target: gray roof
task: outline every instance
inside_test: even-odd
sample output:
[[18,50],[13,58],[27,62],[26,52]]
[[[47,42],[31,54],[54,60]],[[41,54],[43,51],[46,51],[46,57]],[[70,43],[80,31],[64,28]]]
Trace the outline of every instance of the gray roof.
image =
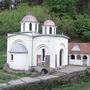
[[30,32],[14,32],[16,33],[11,33],[13,34],[9,33],[7,38],[9,38],[13,36],[22,35],[35,38],[38,37],[46,37],[44,36],[48,37],[46,36],[51,37],[62,37],[67,39],[71,39],[69,37],[63,34],[58,34],[54,35],[50,34],[51,35],[47,34],[43,34],[37,33],[36,35],[34,34],[30,34]]
[[17,43],[13,45],[10,51],[10,53],[28,53],[27,49],[26,48],[23,44]]

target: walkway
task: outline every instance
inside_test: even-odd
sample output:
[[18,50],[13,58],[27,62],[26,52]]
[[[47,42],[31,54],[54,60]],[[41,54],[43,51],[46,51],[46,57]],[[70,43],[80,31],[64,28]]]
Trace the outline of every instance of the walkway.
[[2,87],[10,85],[16,85],[25,83],[29,83],[38,82],[38,81],[51,79],[61,77],[59,76],[63,76],[67,74],[79,71],[84,71],[88,68],[87,67],[75,66],[69,65],[71,66],[67,66],[63,68],[58,70],[55,74],[51,75],[48,75],[35,77],[31,78],[33,77],[25,77],[18,79],[9,81],[8,83],[0,84],[0,87]]

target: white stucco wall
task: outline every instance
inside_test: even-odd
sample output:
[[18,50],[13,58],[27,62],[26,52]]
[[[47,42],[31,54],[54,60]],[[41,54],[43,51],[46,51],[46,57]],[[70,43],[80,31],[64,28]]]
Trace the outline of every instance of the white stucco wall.
[[[83,65],[83,56],[86,55],[87,57],[87,66],[90,66],[90,55],[88,54],[80,54],[81,58],[81,60],[78,60],[76,57],[78,54],[69,54],[69,64],[76,65]],[[73,61],[70,56],[71,55],[75,55],[75,58]]]
[[[32,54],[31,53],[32,52],[31,47],[32,47],[32,38],[31,37],[25,36],[24,35],[16,35],[8,38],[8,40],[7,40],[7,62],[11,68],[12,67],[14,69],[15,68],[15,69],[18,68],[19,69],[19,67],[16,67],[15,65],[12,65],[12,63],[11,63],[11,53],[8,52],[10,51],[14,43],[16,43],[16,42],[21,42],[26,47],[28,51],[27,59],[25,59],[25,56],[21,55],[19,56],[18,57],[16,56],[17,58],[15,59],[16,60],[16,62],[13,63],[17,63],[17,66],[19,64],[19,58],[20,58],[20,61],[22,59],[22,63],[23,63],[22,65],[24,64],[23,62],[24,62],[24,59],[27,61],[27,65],[26,68],[25,68],[25,66],[23,67],[21,67],[27,69],[28,66],[28,70],[32,63],[31,59],[32,60],[32,56],[31,56]],[[17,61],[16,59],[18,59]],[[14,56],[15,57],[15,56]],[[23,58],[24,58],[24,59]]]
[[33,65],[36,66],[37,59],[36,55],[37,57],[37,52],[39,47],[43,48],[47,48],[50,56],[50,66],[51,68],[55,68],[55,56],[57,53],[57,67],[60,67],[59,63],[59,59],[60,49],[62,49],[66,52],[64,52],[63,60],[62,63],[63,61],[62,65],[67,65],[68,63],[68,40],[62,37],[55,37],[45,36],[41,36],[43,37],[38,37],[34,38],[33,47],[34,48],[33,51]]
[[18,53],[20,54],[17,53],[15,54],[13,54],[13,60],[10,60],[9,62],[10,68],[17,70],[28,70],[28,58],[27,60],[28,55],[26,54],[22,54]]
[[[41,50],[39,49],[45,48],[46,50],[46,55],[50,55],[50,66],[51,68],[55,68],[55,55],[57,55],[57,67],[60,67],[59,63],[60,59],[59,58],[60,54],[60,50],[63,49],[64,53],[63,54],[62,66],[68,65],[68,39],[67,39],[63,37],[58,37],[46,35],[46,36],[44,35],[40,36],[36,34],[36,36],[35,35],[34,33],[35,38],[34,36],[32,39],[32,34],[28,34],[27,32],[27,35],[21,34],[16,34],[18,35],[12,34],[8,34],[7,47],[7,62],[12,69],[22,70],[25,69],[23,70],[27,70],[32,66],[37,66],[37,54],[41,53]],[[27,55],[23,55],[15,54],[14,56],[14,60],[16,61],[12,62],[11,61],[11,53],[9,52],[11,49],[13,44],[18,42],[21,42],[27,49],[28,53]],[[22,62],[21,64],[19,63]]]

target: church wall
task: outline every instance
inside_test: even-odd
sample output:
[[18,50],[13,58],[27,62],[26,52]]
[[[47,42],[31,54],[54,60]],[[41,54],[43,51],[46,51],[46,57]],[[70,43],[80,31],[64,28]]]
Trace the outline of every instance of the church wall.
[[68,40],[64,38],[60,37],[50,37],[48,36],[44,37],[46,36],[42,37],[44,36],[40,37],[34,38],[34,42],[33,46],[34,44],[33,58],[34,62],[33,60],[33,65],[36,66],[37,64],[37,58],[36,57],[37,53],[37,49],[39,46],[46,47],[47,47],[50,57],[50,61],[51,59],[50,63],[50,67],[55,68],[55,55],[57,55],[57,67],[59,67],[59,57],[60,49],[64,48],[65,53],[64,51],[63,65],[67,65],[68,63]]
[[[10,48],[11,49],[13,44],[16,42],[17,42],[21,41],[27,49],[28,51],[27,61],[27,65],[26,69],[28,66],[28,70],[30,65],[31,67],[32,61],[31,63],[32,56],[31,55],[33,54],[31,54],[32,40],[31,38],[27,36],[17,35],[15,36],[9,37],[7,42],[7,63],[10,65],[12,64],[11,59],[11,53],[8,52],[9,50],[10,52]],[[13,66],[13,68],[17,68],[15,67]],[[22,55],[21,57],[23,57]],[[30,43],[30,41],[31,41],[31,42]],[[21,58],[20,57],[20,59],[21,59]],[[18,64],[18,63],[17,62],[17,64]]]
[[19,53],[13,53],[13,60],[10,61],[10,68],[18,70],[28,70],[28,65],[27,67],[28,60],[27,62],[28,58],[27,60],[28,57],[27,54]]

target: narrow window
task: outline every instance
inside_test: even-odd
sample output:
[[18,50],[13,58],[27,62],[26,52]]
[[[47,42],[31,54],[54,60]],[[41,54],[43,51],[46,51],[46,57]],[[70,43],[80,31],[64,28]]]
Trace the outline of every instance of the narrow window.
[[73,55],[71,55],[71,59],[74,60],[75,58],[75,56]]
[[52,28],[50,26],[49,33],[52,34]]
[[25,31],[25,23],[23,23],[23,31]]
[[11,59],[13,62],[13,54],[11,54]]
[[77,55],[77,59],[80,60],[81,60],[81,56],[79,55]]
[[44,62],[45,58],[45,49],[42,49],[42,59]]
[[29,29],[31,32],[32,28],[32,23],[30,23],[29,25]]

